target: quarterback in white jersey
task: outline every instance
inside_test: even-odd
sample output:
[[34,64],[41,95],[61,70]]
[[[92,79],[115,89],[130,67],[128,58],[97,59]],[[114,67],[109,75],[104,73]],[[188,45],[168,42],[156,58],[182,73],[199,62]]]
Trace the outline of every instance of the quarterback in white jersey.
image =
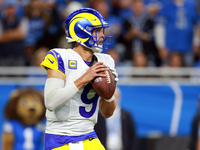
[[96,92],[94,91],[90,82],[97,76],[104,77],[106,76],[100,72],[110,69],[115,76],[117,81],[118,80],[113,59],[109,55],[99,53],[104,49],[108,49],[112,38],[104,35],[102,29],[107,28],[108,26],[103,17],[98,11],[90,8],[83,8],[75,11],[68,16],[65,22],[66,28],[67,41],[74,43],[74,49],[52,49],[46,54],[45,58],[41,64],[41,66],[47,70],[47,80],[45,86],[44,94],[45,98],[46,114],[47,121],[45,135],[45,150],[60,150],[64,149],[69,150],[105,150],[98,138],[94,130],[94,126],[97,121],[99,107],[102,114],[106,119],[113,114],[116,106],[114,96],[109,99],[104,99],[98,96]]

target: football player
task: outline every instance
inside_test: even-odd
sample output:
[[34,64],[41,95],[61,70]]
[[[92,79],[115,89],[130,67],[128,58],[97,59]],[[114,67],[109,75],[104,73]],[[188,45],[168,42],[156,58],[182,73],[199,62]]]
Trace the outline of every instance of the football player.
[[73,12],[66,18],[65,22],[66,40],[73,45],[73,48],[65,49],[58,49],[58,48],[50,50],[46,55],[44,60],[41,64],[47,71],[47,78],[44,91],[47,121],[44,142],[45,140],[45,150],[95,150],[106,150],[100,142],[94,130],[94,126],[97,121],[98,110],[100,107],[100,111],[105,118],[110,117],[114,111],[116,106],[113,95],[111,99],[104,99],[98,96],[95,91],[94,91],[90,82],[97,76],[104,77],[106,76],[104,74],[99,72],[111,69],[116,78],[115,79],[117,83],[118,76],[115,70],[114,61],[109,55],[100,53],[103,50],[109,49],[112,41],[112,37],[104,35],[104,29],[108,27],[108,25],[103,16],[96,10],[89,8],[82,8]]

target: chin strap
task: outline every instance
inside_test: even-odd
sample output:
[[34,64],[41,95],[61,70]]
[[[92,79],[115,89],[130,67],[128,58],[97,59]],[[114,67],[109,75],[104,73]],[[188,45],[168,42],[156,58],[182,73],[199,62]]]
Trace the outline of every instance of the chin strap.
[[[89,47],[87,46],[82,42],[78,39],[79,38],[75,36],[75,38],[76,38],[78,43],[79,43],[83,46],[92,50],[93,52],[98,53],[102,52],[102,49],[101,49],[97,47],[93,47],[95,46]],[[67,37],[66,38],[67,42],[71,43],[72,42],[77,42],[71,38]]]

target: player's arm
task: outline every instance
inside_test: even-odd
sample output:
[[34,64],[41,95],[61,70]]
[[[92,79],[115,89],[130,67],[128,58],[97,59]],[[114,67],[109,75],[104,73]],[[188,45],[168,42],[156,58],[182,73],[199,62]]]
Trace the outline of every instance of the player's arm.
[[99,105],[100,111],[103,117],[108,118],[111,116],[112,116],[113,113],[116,107],[116,102],[115,104],[114,95],[113,98],[111,102],[106,101],[105,99],[101,98],[100,101]]
[[78,88],[76,86],[73,82],[69,82],[68,84],[65,84],[66,79],[64,75],[58,71],[54,70],[49,68],[48,70],[47,68],[47,79],[45,85],[44,93],[44,97],[45,105],[48,110],[53,111],[65,104],[68,101],[78,92]]
[[79,89],[76,86],[73,81],[66,84],[66,80],[64,63],[61,56],[58,52],[54,50],[50,50],[46,55],[41,65],[47,72],[47,79],[45,84],[44,93],[44,98],[45,106],[48,110],[53,111],[65,104],[68,101],[77,93]]
[[103,63],[99,62],[94,65],[85,73],[79,78],[76,81],[72,82],[65,82],[66,78],[63,73],[60,72],[56,70],[50,69],[47,70],[47,80],[45,86],[44,94],[45,98],[45,104],[46,108],[52,111],[53,111],[58,108],[65,104],[68,101],[78,92],[78,90],[82,88],[82,86],[91,81],[94,77],[99,76],[106,76],[103,74],[97,74],[97,72],[106,70],[108,69],[107,66],[103,65]]
[[50,78],[58,78],[63,80],[66,81],[65,76],[59,72],[55,70],[51,69],[48,69],[47,72],[47,79]]

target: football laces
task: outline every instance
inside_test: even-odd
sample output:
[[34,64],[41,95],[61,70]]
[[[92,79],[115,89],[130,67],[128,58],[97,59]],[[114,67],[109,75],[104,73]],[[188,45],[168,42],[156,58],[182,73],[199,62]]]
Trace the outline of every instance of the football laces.
[[106,80],[108,84],[112,82],[111,81],[110,76],[108,71],[104,72],[106,73]]

